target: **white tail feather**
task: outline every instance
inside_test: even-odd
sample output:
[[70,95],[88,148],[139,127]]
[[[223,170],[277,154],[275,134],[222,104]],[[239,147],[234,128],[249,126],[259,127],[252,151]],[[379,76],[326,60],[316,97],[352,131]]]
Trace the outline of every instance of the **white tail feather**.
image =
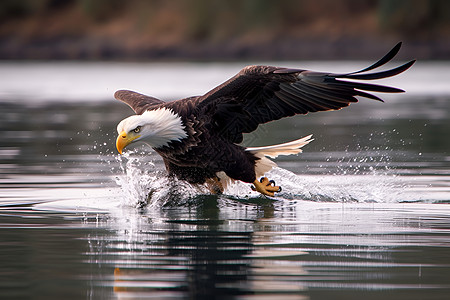
[[280,155],[286,155],[297,154],[302,152],[301,148],[313,140],[311,139],[312,135],[310,135],[300,139],[285,143],[276,145],[261,147],[254,147],[246,148],[246,151],[250,151],[254,154],[263,154],[264,156],[268,156],[272,158],[275,158]]
[[276,158],[280,155],[288,155],[297,154],[302,152],[301,148],[313,140],[311,139],[312,135],[310,135],[300,139],[285,143],[276,145],[261,147],[252,147],[246,148],[246,151],[250,151],[259,159],[256,163],[255,168],[255,173],[258,178],[262,176],[273,168],[277,166],[276,163],[266,157]]
[[[255,173],[257,178],[264,176],[264,174],[272,169],[272,168],[277,166],[277,164],[265,156],[275,158],[280,155],[288,155],[301,153],[302,151],[300,148],[304,146],[314,140],[310,138],[313,136],[309,135],[300,139],[286,143],[276,145],[261,147],[252,147],[246,148],[246,151],[250,151],[259,159],[256,163],[255,168]],[[219,172],[215,174],[219,179],[224,189],[226,189],[228,185],[235,181],[229,177],[223,172]]]

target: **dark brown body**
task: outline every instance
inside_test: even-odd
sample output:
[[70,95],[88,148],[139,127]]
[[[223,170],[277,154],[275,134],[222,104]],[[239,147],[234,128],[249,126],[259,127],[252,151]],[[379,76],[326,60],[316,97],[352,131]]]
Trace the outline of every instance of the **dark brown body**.
[[[255,172],[254,168],[257,158],[243,147],[229,141],[227,138],[227,123],[218,123],[216,118],[208,112],[212,109],[208,106],[197,105],[200,97],[196,97],[165,104],[164,107],[169,108],[180,116],[188,133],[189,137],[182,141],[171,142],[168,146],[155,149],[162,157],[165,163],[166,168],[170,175],[174,175],[178,178],[194,184],[203,183],[209,178],[215,178],[217,172],[223,171],[231,178],[251,183],[255,178]],[[229,125],[233,126],[234,121],[230,120]]]

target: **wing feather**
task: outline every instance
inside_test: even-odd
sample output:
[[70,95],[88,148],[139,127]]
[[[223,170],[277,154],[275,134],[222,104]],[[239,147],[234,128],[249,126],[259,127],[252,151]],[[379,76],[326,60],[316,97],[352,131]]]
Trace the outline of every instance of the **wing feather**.
[[368,98],[373,100],[384,101],[371,92],[394,93],[405,92],[398,88],[388,86],[362,82],[357,80],[371,80],[380,79],[397,75],[407,70],[414,64],[414,60],[388,70],[369,73],[365,73],[386,64],[398,53],[402,43],[398,43],[392,50],[375,63],[368,67],[356,72],[340,74],[317,72],[302,69],[282,68],[267,66],[250,66],[243,69],[234,77],[197,99],[196,107],[199,113],[208,112],[212,114],[212,128],[224,137],[235,143],[241,143],[244,134],[253,131],[260,124],[297,114],[340,109],[358,101],[357,96]]
[[373,64],[368,67],[361,70],[350,73],[345,74],[348,75],[349,75],[361,73],[365,72],[370,71],[381,66],[385,64],[394,58],[399,51],[401,47],[402,43],[400,42],[399,42],[384,56],[379,60]]
[[398,43],[395,47],[379,60],[368,67],[355,72],[341,74],[318,72],[301,69],[285,68],[266,66],[250,66],[243,69],[235,76],[204,95],[199,97],[193,97],[167,103],[158,99],[138,93],[126,90],[120,90],[115,93],[115,98],[129,105],[138,115],[149,109],[154,109],[162,105],[173,109],[183,116],[200,120],[205,127],[233,143],[240,143],[243,139],[243,134],[254,130],[261,124],[297,114],[306,114],[310,112],[337,110],[347,106],[354,102],[358,102],[357,96],[380,101],[384,101],[372,92],[399,93],[404,91],[398,88],[382,85],[360,82],[366,80],[375,80],[395,76],[407,70],[414,64],[414,60],[388,70],[366,73],[386,64],[393,59],[400,49],[402,43]]
[[145,95],[135,92],[127,90],[119,90],[115,92],[114,97],[130,106],[135,112],[137,114],[141,114],[147,110],[155,106],[165,103],[165,102],[156,98]]

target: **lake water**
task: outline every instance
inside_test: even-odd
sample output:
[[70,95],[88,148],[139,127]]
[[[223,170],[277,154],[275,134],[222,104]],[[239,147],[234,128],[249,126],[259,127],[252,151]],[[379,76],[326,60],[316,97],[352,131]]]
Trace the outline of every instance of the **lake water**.
[[[133,112],[111,97],[116,89],[126,88],[168,99],[203,93],[231,76],[246,64],[39,63],[1,62],[0,71],[0,299],[350,299],[449,299],[450,289],[450,62],[418,63],[408,72],[385,82],[407,90],[406,94],[384,96],[385,104],[365,99],[343,110],[294,117],[266,125],[245,138],[246,145],[266,145],[289,141],[313,133],[315,140],[305,147],[303,154],[277,159],[279,167],[269,174],[284,190],[276,198],[270,199],[257,195],[245,184],[232,185],[222,196],[207,195],[205,191],[167,178],[160,158],[144,146],[131,147],[121,158],[115,151],[116,123]],[[299,62],[280,64],[333,72],[352,71],[365,66],[366,62]]]

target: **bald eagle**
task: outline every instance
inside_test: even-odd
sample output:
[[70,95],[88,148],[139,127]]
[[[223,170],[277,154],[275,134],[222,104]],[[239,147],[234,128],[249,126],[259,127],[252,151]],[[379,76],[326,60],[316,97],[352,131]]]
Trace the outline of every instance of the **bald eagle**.
[[397,88],[366,83],[357,80],[372,80],[395,76],[412,66],[415,60],[406,63],[392,69],[369,73],[392,59],[399,51],[402,43],[398,43],[393,49],[377,62],[366,68],[355,72],[342,74],[316,72],[308,70],[266,66],[247,66],[232,78],[203,95],[168,102],[127,90],[120,90],[115,93],[115,98],[128,104],[136,113],[120,122],[117,127],[118,136],[116,142],[117,149],[120,154],[127,145],[140,141],[146,143],[162,156],[169,175],[193,184],[207,184],[212,192],[222,192],[229,180],[237,180],[247,183],[253,184],[252,189],[270,197],[282,189],[273,182],[263,175],[277,165],[267,157],[275,158],[279,155],[299,154],[302,147],[311,141],[311,135],[291,142],[271,146],[246,148],[240,145],[243,140],[243,134],[252,132],[261,124],[298,114],[321,111],[338,110],[358,101],[356,96],[382,101],[384,100],[368,92],[396,93],[405,91]]

